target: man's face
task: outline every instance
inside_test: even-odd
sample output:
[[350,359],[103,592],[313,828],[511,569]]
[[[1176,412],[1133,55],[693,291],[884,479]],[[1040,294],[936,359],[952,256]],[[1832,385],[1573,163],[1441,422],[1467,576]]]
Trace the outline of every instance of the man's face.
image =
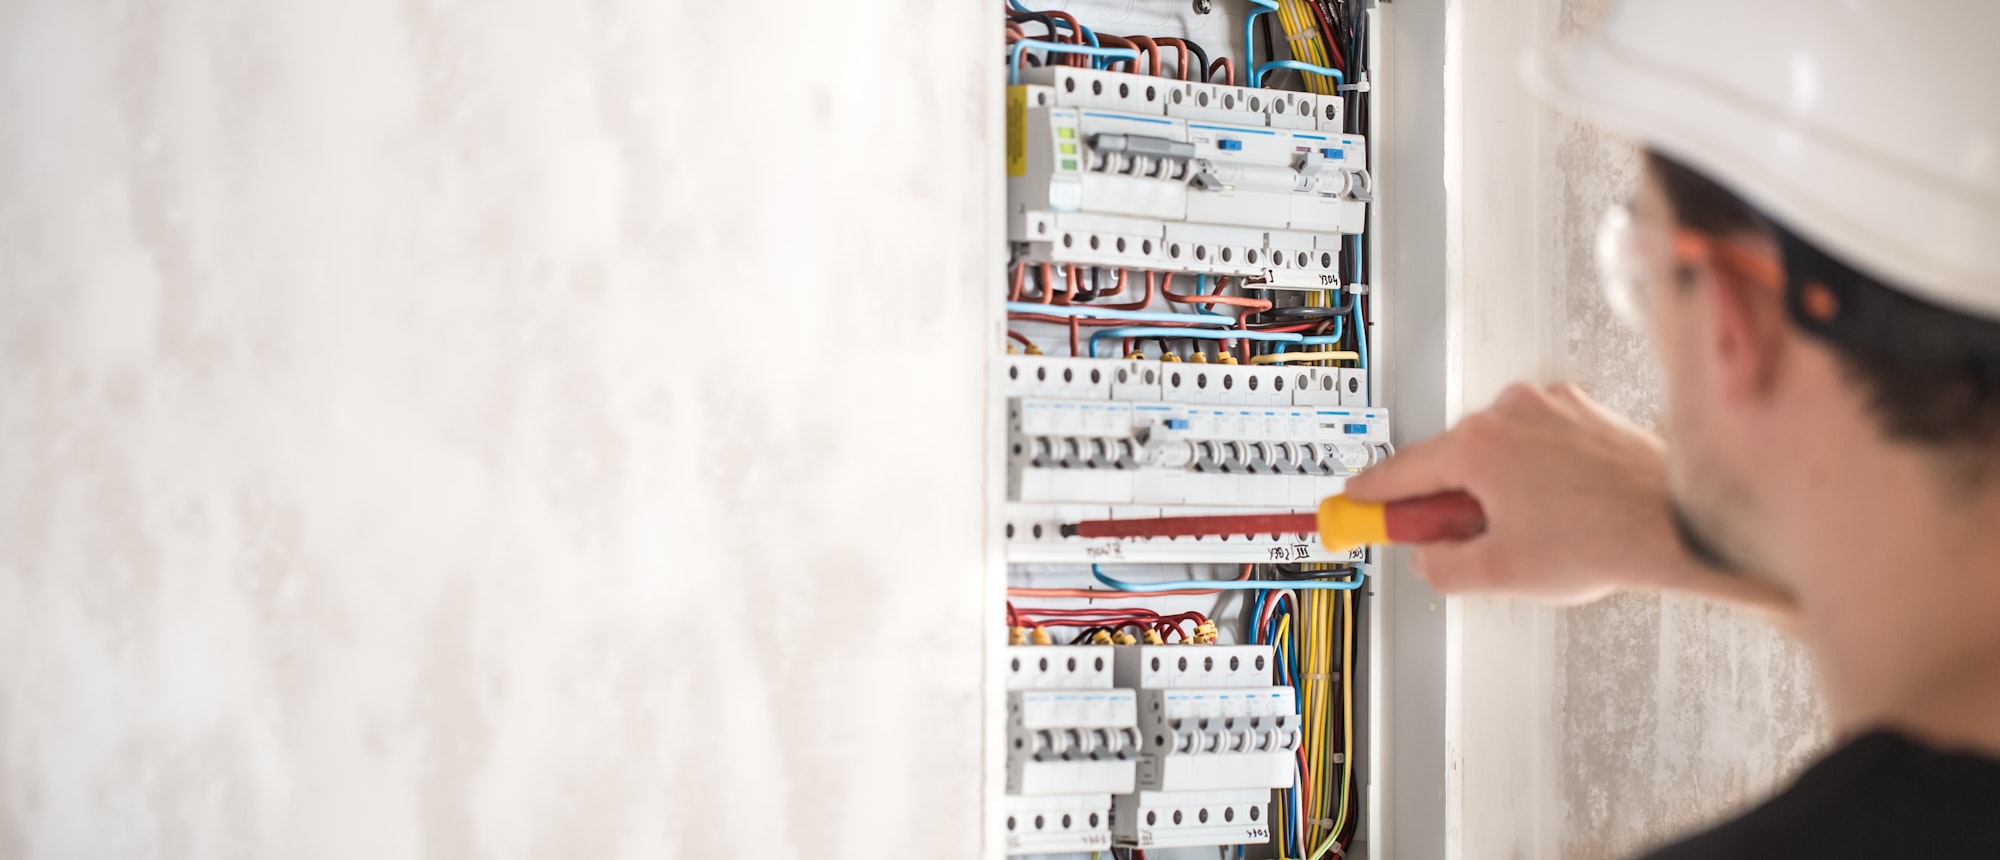
[[1695,554],[1725,568],[1753,574],[1768,569],[1747,520],[1752,512],[1756,457],[1746,449],[1743,431],[1730,418],[1730,404],[1721,396],[1715,346],[1715,278],[1729,276],[1711,268],[1678,261],[1672,250],[1676,216],[1658,180],[1648,170],[1631,207],[1642,294],[1633,297],[1639,307],[1647,309],[1648,328],[1664,375],[1667,405],[1663,430],[1668,442],[1669,488],[1683,539]]

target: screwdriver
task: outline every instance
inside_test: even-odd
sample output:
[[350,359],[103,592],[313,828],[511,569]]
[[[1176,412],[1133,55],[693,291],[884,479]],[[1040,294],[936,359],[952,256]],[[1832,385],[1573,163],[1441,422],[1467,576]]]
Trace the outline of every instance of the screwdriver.
[[1469,494],[1455,491],[1385,503],[1363,503],[1338,494],[1323,499],[1315,513],[1285,513],[1092,520],[1061,526],[1061,535],[1088,538],[1157,538],[1241,535],[1317,534],[1323,548],[1336,553],[1371,544],[1401,544],[1470,539],[1484,532],[1487,524],[1484,508]]

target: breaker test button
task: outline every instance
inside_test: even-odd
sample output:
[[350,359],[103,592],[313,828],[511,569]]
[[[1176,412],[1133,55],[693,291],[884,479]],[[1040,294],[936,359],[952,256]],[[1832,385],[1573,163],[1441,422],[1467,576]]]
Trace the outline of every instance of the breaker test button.
[[1323,148],[1319,151],[1323,157],[1332,160],[1340,160],[1344,159],[1344,150],[1337,148]]
[[1242,141],[1238,139],[1224,138],[1220,138],[1217,143],[1219,150],[1230,151],[1237,151],[1242,149]]
[[1186,430],[1189,426],[1189,422],[1185,419],[1167,419],[1165,423],[1166,428],[1172,430]]
[[1365,424],[1349,423],[1344,426],[1344,433],[1352,435],[1365,435],[1368,431],[1368,426]]

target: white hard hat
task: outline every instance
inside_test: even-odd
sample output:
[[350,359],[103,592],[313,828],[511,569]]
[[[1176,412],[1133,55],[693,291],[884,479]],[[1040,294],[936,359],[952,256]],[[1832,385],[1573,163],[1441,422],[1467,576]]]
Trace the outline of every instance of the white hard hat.
[[1989,0],[1629,0],[1616,3],[1598,32],[1527,59],[1528,83],[1545,99],[1700,171],[1736,193],[1791,231],[1865,274],[1913,296],[1971,316],[2000,321],[2000,46],[2000,3]]

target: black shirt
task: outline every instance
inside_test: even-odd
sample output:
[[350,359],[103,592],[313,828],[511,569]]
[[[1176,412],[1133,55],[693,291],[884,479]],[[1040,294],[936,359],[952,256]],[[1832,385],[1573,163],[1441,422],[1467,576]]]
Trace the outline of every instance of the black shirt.
[[1647,855],[1647,860],[1726,860],[1736,858],[2000,858],[2000,761],[1973,754],[1936,752],[1903,735],[1880,731],[1857,738],[1812,766],[1790,788],[1754,810],[1715,829]]

